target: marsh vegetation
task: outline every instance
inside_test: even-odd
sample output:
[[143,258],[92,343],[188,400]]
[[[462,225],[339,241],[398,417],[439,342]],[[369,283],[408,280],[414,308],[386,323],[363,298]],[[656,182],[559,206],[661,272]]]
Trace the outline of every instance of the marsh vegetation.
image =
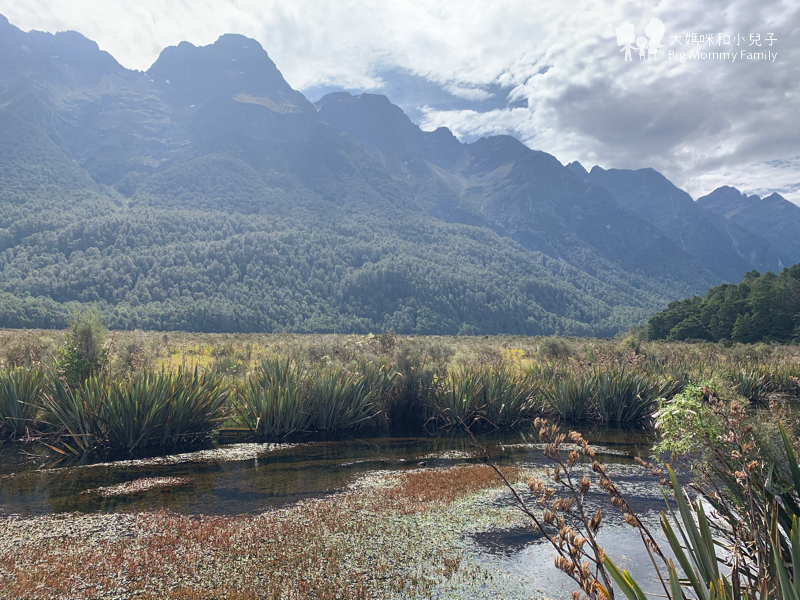
[[492,337],[426,337],[382,335],[262,335],[164,334],[156,332],[106,332],[97,313],[83,313],[64,331],[0,331],[0,432],[11,439],[40,439],[64,452],[77,453],[100,447],[131,452],[150,447],[171,447],[210,440],[221,428],[247,428],[255,440],[274,441],[307,431],[331,432],[400,424],[431,429],[466,426],[479,429],[501,428],[542,417],[591,422],[651,424],[656,410],[690,385],[714,385],[728,397],[763,403],[772,393],[795,397],[800,389],[800,350],[796,346],[688,344],[644,342],[631,337],[623,339]]

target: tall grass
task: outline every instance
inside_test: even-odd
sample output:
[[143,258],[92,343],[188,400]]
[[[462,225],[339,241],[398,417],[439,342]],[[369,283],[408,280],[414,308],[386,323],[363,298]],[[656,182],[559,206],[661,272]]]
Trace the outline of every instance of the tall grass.
[[651,417],[655,411],[659,400],[674,389],[672,382],[665,382],[659,378],[644,373],[632,371],[623,367],[601,370],[596,370],[591,378],[592,395],[595,409],[600,419],[607,422],[636,422]]
[[0,371],[0,433],[16,438],[21,438],[35,430],[33,421],[36,415],[38,403],[44,380],[42,372],[37,369],[13,368]]
[[588,420],[590,414],[592,395],[591,379],[582,375],[575,375],[569,373],[555,375],[546,390],[546,396],[548,407],[562,418],[574,421]]
[[351,373],[340,367],[334,367],[318,373],[312,377],[310,385],[310,402],[314,414],[313,421],[315,428],[322,431],[337,431],[359,426],[378,417],[383,411],[383,396],[390,386],[394,376],[387,367],[371,365],[362,365],[361,372]]
[[443,377],[436,377],[432,384],[429,395],[429,407],[434,412],[430,417],[437,420],[444,426],[472,425],[480,420],[480,411],[483,407],[483,378],[478,371],[465,367],[458,370],[450,371]]
[[541,386],[541,381],[518,375],[506,368],[501,368],[497,370],[491,370],[484,375],[484,416],[487,421],[495,426],[513,425],[523,419],[533,417],[540,407],[537,403]]
[[453,426],[462,424],[498,426],[511,425],[531,416],[534,410],[535,398],[541,385],[537,380],[521,375],[507,368],[501,367],[496,369],[463,367],[435,380],[430,392],[429,401],[430,416],[444,426]]
[[383,413],[397,375],[387,366],[364,362],[353,372],[340,367],[304,371],[298,364],[286,359],[271,358],[262,362],[260,369],[237,389],[237,409],[244,423],[260,438],[283,437],[292,433],[305,430],[336,431],[357,427],[373,421]]
[[237,389],[237,410],[245,424],[260,438],[283,437],[297,431],[305,430],[311,421],[312,413],[301,379],[300,367],[287,358],[284,362],[276,357],[263,361],[259,370]]
[[778,386],[774,383],[772,373],[765,367],[761,365],[753,365],[745,367],[733,369],[729,376],[729,378],[737,394],[751,401],[755,402],[761,399],[768,394],[776,390]]
[[92,376],[74,390],[59,379],[54,381],[43,395],[42,407],[52,424],[62,428],[68,439],[63,445],[72,452],[86,451],[95,447],[105,447],[117,450],[133,451],[148,446],[166,446],[195,441],[206,437],[222,424],[229,412],[227,399],[229,392],[217,375],[179,370],[175,373],[163,372],[147,372],[116,382],[110,382],[100,377]]

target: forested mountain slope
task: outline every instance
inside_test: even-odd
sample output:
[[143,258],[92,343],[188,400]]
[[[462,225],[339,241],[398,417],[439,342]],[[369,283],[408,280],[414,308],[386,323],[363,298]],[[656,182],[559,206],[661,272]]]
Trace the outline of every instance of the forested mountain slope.
[[112,327],[217,331],[378,331],[391,328],[404,333],[501,333],[607,335],[643,320],[670,300],[704,290],[720,280],[650,224],[622,206],[600,186],[588,184],[545,153],[531,151],[512,138],[499,137],[464,146],[447,129],[425,134],[399,113],[377,112],[375,119],[394,119],[384,140],[370,140],[291,88],[258,42],[238,35],[224,35],[214,44],[199,48],[187,43],[166,49],[146,73],[126,70],[91,41],[75,33],[22,32],[0,17],[0,326],[60,326],[71,308],[97,302]]
[[800,340],[800,263],[777,274],[771,272],[761,275],[757,271],[749,272],[739,284],[726,284],[709,289],[704,297],[695,296],[681,301],[670,303],[666,309],[650,318],[648,325],[648,337],[652,340],[666,339],[672,341],[688,340],[729,341],[744,343],[767,342],[787,343]]

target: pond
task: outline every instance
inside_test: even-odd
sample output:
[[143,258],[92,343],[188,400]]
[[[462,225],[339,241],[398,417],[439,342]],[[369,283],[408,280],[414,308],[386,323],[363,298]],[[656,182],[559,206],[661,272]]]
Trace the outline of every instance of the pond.
[[[65,513],[126,513],[164,510],[185,515],[230,515],[255,514],[307,500],[338,494],[369,474],[406,470],[435,469],[482,462],[481,454],[467,435],[457,432],[427,434],[416,431],[393,430],[389,431],[363,431],[357,436],[298,438],[282,444],[232,444],[166,456],[144,457],[95,457],[84,464],[55,463],[57,454],[9,443],[0,448],[0,514],[15,519]],[[482,523],[478,517],[471,523],[461,524],[460,543],[486,570],[503,574],[487,590],[466,592],[458,597],[528,597],[532,590],[551,598],[569,597],[575,585],[553,567],[553,550],[519,520],[500,524]],[[655,437],[648,429],[575,426],[596,449],[599,459],[613,470],[631,505],[657,529],[656,517],[664,506],[657,480],[634,463],[633,457],[648,458]],[[531,428],[499,430],[478,437],[497,464],[535,469],[547,465]],[[651,573],[638,534],[623,524],[619,515],[610,511],[602,533],[602,541],[616,561],[646,582]],[[489,511],[503,506],[514,512],[510,494],[501,492],[481,500]],[[598,506],[605,502],[605,494],[598,490],[591,497]]]

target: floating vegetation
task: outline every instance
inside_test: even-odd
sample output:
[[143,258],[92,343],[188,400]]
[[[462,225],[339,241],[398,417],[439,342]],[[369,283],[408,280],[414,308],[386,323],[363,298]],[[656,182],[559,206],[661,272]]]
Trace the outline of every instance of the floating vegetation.
[[153,477],[151,478],[143,478],[111,486],[107,486],[83,491],[81,494],[90,494],[106,498],[118,496],[126,496],[144,492],[157,488],[172,487],[183,485],[189,482],[189,479],[178,477]]
[[23,519],[0,519],[0,564],[4,590],[0,596],[32,598],[210,598],[231,597],[315,599],[428,597],[454,586],[483,586],[489,575],[462,553],[467,538],[462,532],[475,525],[477,516],[488,514],[493,524],[503,511],[469,510],[466,499],[498,487],[500,483],[489,467],[481,465],[444,470],[368,476],[342,494],[252,516],[221,517],[197,515],[188,516],[165,512],[98,516],[74,514]]

